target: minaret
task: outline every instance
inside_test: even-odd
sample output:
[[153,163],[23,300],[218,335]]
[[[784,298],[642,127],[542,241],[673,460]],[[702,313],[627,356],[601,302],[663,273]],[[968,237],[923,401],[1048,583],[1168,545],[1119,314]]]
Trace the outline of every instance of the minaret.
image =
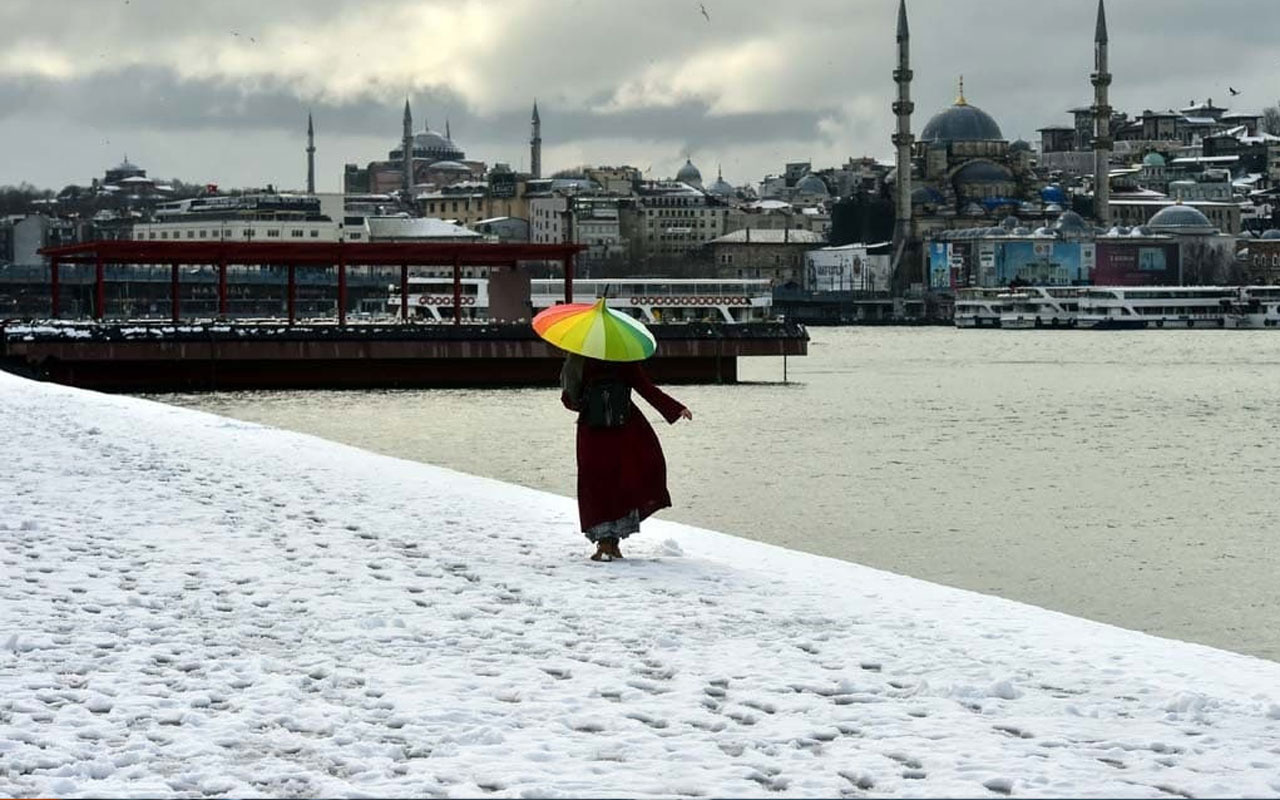
[[451,141],[451,137],[450,120],[446,117],[446,125],[445,138]]
[[1110,155],[1112,144],[1110,124],[1112,110],[1109,104],[1108,90],[1112,80],[1108,64],[1108,38],[1105,15],[1104,0],[1099,0],[1095,36],[1095,70],[1090,78],[1095,89],[1094,118],[1094,189],[1095,215],[1100,225],[1105,228],[1110,226],[1110,189],[1109,185]]
[[412,172],[412,147],[413,143],[412,126],[412,119],[409,102],[406,97],[404,108],[402,142],[402,169],[403,173],[402,188],[406,195],[411,192],[413,179]]
[[306,149],[307,155],[307,192],[311,195],[315,195],[315,164],[314,157],[315,151],[313,122],[311,113],[309,111],[308,118],[308,127],[307,131],[308,145]]
[[530,142],[531,148],[531,158],[530,165],[531,177],[535,179],[541,178],[541,147],[542,141],[540,133],[540,119],[536,99],[533,106],[531,125],[532,125],[532,134]]
[[896,270],[910,241],[912,234],[911,180],[913,135],[911,131],[911,115],[915,107],[910,98],[910,85],[913,75],[910,66],[909,33],[905,0],[900,0],[897,27],[898,64],[893,74],[898,90],[897,99],[893,104],[892,109],[897,118],[897,129],[891,140],[896,147],[896,165],[897,169],[896,190],[895,258],[893,266]]

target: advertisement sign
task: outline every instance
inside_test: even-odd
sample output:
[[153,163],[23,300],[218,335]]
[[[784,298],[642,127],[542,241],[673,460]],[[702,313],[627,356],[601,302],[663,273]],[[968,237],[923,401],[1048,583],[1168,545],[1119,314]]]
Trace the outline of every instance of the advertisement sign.
[[1098,242],[1097,249],[1097,265],[1093,273],[1093,284],[1098,285],[1127,286],[1154,285],[1177,285],[1179,281],[1177,245],[1157,245],[1118,241]]
[[1088,260],[1092,262],[1094,245],[1084,245],[1074,242],[1046,241],[1011,241],[998,243],[996,279],[992,285],[1005,286],[1015,281],[1033,285],[1072,285],[1082,283],[1088,279],[1088,271],[1084,264],[1083,247],[1089,247]]

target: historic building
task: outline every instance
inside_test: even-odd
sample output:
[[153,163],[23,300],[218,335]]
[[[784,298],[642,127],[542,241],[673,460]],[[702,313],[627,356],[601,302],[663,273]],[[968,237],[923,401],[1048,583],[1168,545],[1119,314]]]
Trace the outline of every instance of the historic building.
[[[993,117],[967,100],[962,79],[955,104],[931,116],[917,140],[910,127],[914,104],[911,100],[910,34],[905,0],[900,0],[897,29],[898,64],[893,74],[898,96],[892,107],[898,123],[893,139],[897,153],[893,182],[896,216],[894,243],[895,282],[900,290],[912,284],[928,286],[932,283],[924,269],[927,261],[921,242],[933,232],[971,226],[986,221],[993,224],[1007,215],[1042,211],[1041,182],[1033,170],[1031,145],[1025,141],[1008,141]],[[1107,63],[1107,40],[1104,11],[1100,0],[1095,39],[1095,104],[1092,109],[1096,122],[1093,140],[1095,174],[1106,174],[1110,148],[1109,121],[1111,112],[1107,98],[1110,76]],[[1105,217],[1105,193],[1100,214]]]
[[[417,186],[443,187],[462,181],[483,179],[486,169],[484,162],[467,160],[464,151],[453,142],[447,121],[444,133],[430,129],[426,124],[421,132],[414,134],[410,105],[406,99],[403,116],[401,141],[398,146],[390,151],[386,160],[370,162],[364,167],[351,163],[345,164],[343,186],[346,193],[373,193],[402,192],[407,198]],[[541,148],[539,139],[535,150]]]

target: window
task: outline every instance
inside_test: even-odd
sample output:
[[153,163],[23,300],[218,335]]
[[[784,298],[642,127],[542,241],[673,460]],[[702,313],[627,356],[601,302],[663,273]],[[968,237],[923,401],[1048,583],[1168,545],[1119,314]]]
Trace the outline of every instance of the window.
[[354,241],[354,240],[358,240],[362,238],[362,234],[357,232],[353,232],[349,234],[349,238]]
[[291,236],[295,238],[300,238],[304,236],[304,231],[300,229],[292,229],[291,232]]
[[310,234],[311,238],[318,238],[319,234],[319,230],[317,229],[311,229]]
[[266,235],[270,238],[278,238],[280,235],[280,229],[267,229]]
[[187,239],[191,239],[195,238],[195,231],[193,230],[188,230],[187,233]]
[[157,238],[157,235],[155,231],[151,231],[150,233],[149,231],[149,238],[153,240]]

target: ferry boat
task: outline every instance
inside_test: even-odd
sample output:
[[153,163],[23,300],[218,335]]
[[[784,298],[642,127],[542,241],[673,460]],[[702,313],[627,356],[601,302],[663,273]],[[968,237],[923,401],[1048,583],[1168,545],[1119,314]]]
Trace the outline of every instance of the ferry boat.
[[957,328],[981,328],[985,327],[996,328],[1001,327],[1001,315],[1004,310],[1000,296],[1006,294],[1008,290],[999,288],[965,288],[957,291],[954,307],[953,321]]
[[[618,279],[577,279],[573,281],[573,301],[586,303],[607,296],[611,307],[630,314],[647,323],[706,321],[733,324],[774,319],[772,285],[768,279],[706,279],[622,278]],[[448,322],[454,318],[454,285],[451,277],[410,277],[408,283],[408,305],[413,318],[434,322]],[[463,278],[461,299],[462,318],[467,322],[487,320],[489,307],[488,278]],[[564,279],[532,279],[530,285],[533,314],[564,301]],[[388,286],[387,310],[398,317],[401,310],[401,289],[398,283]]]
[[1239,290],[1238,299],[1227,307],[1223,327],[1234,328],[1268,328],[1280,326],[1280,286],[1246,286]]
[[1237,287],[1188,286],[1142,286],[1138,287],[1079,287],[1077,326],[1084,328],[1169,328],[1225,327],[1228,311],[1240,301],[1241,289]]
[[1026,286],[997,295],[997,301],[1001,309],[999,321],[1001,328],[1015,329],[1075,327],[1078,308],[1079,287],[1048,287]]
[[[451,277],[410,277],[408,281],[408,297],[409,315],[417,319],[435,322],[453,321],[454,315],[454,283]],[[461,283],[461,318],[470,322],[487,321],[489,308],[488,279],[478,278],[462,278]],[[399,317],[401,312],[401,288],[399,284],[391,284],[388,288],[387,309],[392,316]]]
[[[773,319],[772,283],[767,279],[719,279],[622,278],[618,279],[574,279],[573,284],[573,302],[592,302],[606,295],[612,308],[629,312],[646,323],[702,321],[722,322],[730,324]],[[533,279],[531,290],[531,300],[535,313],[564,301],[564,279]]]

